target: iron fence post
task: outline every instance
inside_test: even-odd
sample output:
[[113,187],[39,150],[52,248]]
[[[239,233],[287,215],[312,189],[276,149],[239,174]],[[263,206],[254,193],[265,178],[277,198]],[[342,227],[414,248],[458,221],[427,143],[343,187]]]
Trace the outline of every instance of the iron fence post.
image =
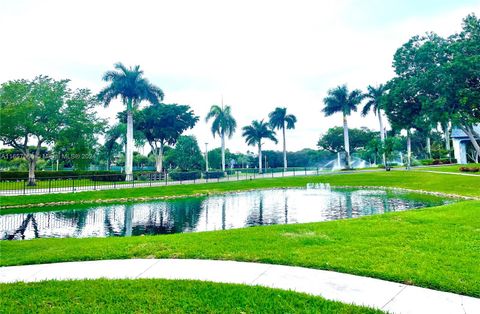
[[26,180],[23,180],[23,193],[25,196],[26,192]]
[[75,180],[76,179],[72,178],[72,192],[76,191],[75,190]]
[[48,192],[51,193],[51,180],[49,177],[48,182],[48,187],[49,185],[48,189]]

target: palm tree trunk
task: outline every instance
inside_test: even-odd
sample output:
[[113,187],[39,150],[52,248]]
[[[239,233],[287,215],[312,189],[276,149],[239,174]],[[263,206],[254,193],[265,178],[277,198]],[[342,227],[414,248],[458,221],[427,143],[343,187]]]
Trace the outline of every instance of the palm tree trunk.
[[261,143],[259,143],[258,146],[258,151],[259,167],[259,172],[261,175],[262,171],[262,154]]
[[131,110],[127,110],[127,131],[126,152],[125,167],[126,181],[131,181],[133,178],[132,174],[133,172],[133,119],[133,115]]
[[411,133],[409,128],[407,131],[407,164],[406,168],[409,169],[410,169],[411,165]]
[[350,168],[350,156],[349,137],[348,126],[347,122],[347,118],[345,114],[343,116],[344,140],[344,144],[346,156],[345,157],[345,166],[347,169]]
[[222,131],[221,138],[221,147],[222,167],[222,171],[225,172],[225,135]]
[[287,171],[287,161],[286,148],[286,144],[285,127],[285,122],[282,129],[283,137],[283,161],[284,171]]
[[[385,135],[384,130],[383,123],[381,115],[381,111],[379,108],[377,111],[377,115],[379,120],[380,132],[380,136],[382,145],[384,145],[385,139]],[[383,165],[386,166],[386,157],[384,152],[382,155]]]
[[157,173],[161,173],[163,169],[163,145],[164,147],[163,143],[160,143],[160,147],[155,151],[156,171]]
[[432,158],[431,151],[431,141],[430,137],[427,137],[426,141],[426,145],[427,155],[430,160]]

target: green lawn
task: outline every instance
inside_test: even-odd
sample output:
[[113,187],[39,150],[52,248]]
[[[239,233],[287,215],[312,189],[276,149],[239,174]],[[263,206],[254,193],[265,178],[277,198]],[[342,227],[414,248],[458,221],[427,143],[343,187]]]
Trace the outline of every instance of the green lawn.
[[304,186],[308,183],[322,182],[337,186],[379,186],[396,187],[435,192],[439,192],[469,196],[480,197],[480,181],[477,177],[459,176],[422,172],[397,170],[389,172],[361,172],[350,174],[344,174],[340,173],[327,175],[280,178],[269,178],[254,180],[187,185],[182,185],[99,191],[43,195],[15,196],[6,196],[0,197],[0,204],[4,206],[13,205],[42,204],[54,202],[72,202],[76,203],[87,202],[94,202],[98,200],[120,201],[179,196],[207,194],[263,188]]
[[462,173],[480,175],[480,172],[462,172],[458,169],[463,166],[470,167],[480,167],[480,164],[469,164],[465,165],[449,165],[443,166],[423,167],[413,168],[413,170],[420,171],[424,170],[433,171],[449,172],[456,173]]
[[194,281],[178,281],[137,279],[139,280],[96,280],[74,281],[50,281],[34,283],[1,284],[0,307],[3,313],[124,313],[275,313],[382,313],[382,311],[325,300],[321,298],[299,293],[268,288]]
[[121,238],[48,239],[2,242],[1,266],[13,265],[86,260],[137,258],[192,258],[249,261],[310,267],[379,278],[436,289],[480,297],[480,269],[477,264],[480,259],[480,201],[465,201],[449,205],[347,220],[304,224],[270,226],[212,232]]

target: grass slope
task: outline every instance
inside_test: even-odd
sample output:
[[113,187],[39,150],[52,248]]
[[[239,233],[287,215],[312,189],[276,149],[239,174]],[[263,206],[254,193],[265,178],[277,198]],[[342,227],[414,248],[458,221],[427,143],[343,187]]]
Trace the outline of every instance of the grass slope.
[[373,277],[480,297],[480,269],[477,264],[480,259],[480,201],[466,201],[444,206],[347,220],[305,224],[259,227],[213,232],[122,238],[54,239],[42,239],[27,241],[2,242],[1,266],[68,261],[134,258],[189,258],[251,261],[326,269]]
[[141,279],[137,280],[97,280],[75,281],[51,281],[35,283],[21,283],[0,285],[1,290],[0,307],[4,313],[122,313],[126,312],[137,313],[382,313],[381,311],[326,300],[322,298],[299,293],[268,288],[194,281],[184,281],[150,280]]
[[396,170],[389,172],[360,172],[352,174],[336,174],[315,176],[249,180],[245,181],[212,183],[204,184],[165,186],[159,187],[126,189],[73,193],[42,195],[16,196],[6,196],[0,197],[0,203],[3,206],[37,204],[53,202],[93,202],[97,200],[111,200],[176,196],[217,193],[261,188],[290,187],[304,186],[308,183],[329,183],[336,186],[381,186],[405,188],[470,196],[480,197],[480,178],[474,177],[411,171],[409,172]]

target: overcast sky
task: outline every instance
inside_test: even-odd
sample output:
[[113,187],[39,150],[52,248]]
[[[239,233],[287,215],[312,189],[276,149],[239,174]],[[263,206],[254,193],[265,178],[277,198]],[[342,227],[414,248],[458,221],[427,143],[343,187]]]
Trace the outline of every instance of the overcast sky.
[[[23,78],[30,79],[42,73],[57,79],[70,78],[72,87],[86,87],[97,93],[104,85],[100,78],[105,71],[113,69],[113,64],[120,61],[128,66],[139,64],[151,82],[162,88],[165,94],[164,103],[189,104],[201,119],[195,128],[187,133],[195,135],[203,148],[206,141],[210,148],[219,146],[219,138],[214,139],[204,118],[212,104],[219,104],[223,94],[224,103],[231,106],[239,127],[233,138],[227,142],[227,147],[234,151],[256,150],[246,145],[241,136],[241,128],[255,119],[264,119],[277,106],[285,107],[299,118],[296,129],[287,132],[287,149],[316,148],[319,136],[329,128],[341,125],[341,116],[322,117],[321,108],[328,89],[346,83],[349,87],[365,90],[367,86],[382,83],[393,76],[391,65],[394,52],[412,36],[430,31],[446,36],[460,30],[462,18],[473,12],[480,16],[480,4],[478,0],[419,0],[253,1],[141,1],[136,1],[0,0],[1,47],[0,52],[0,82]],[[351,127],[365,126],[378,130],[378,122],[374,115],[363,118],[357,113],[348,120]],[[111,124],[122,107],[117,101],[107,109],[98,109],[101,116],[110,118]],[[267,142],[266,149],[281,149],[281,143],[275,145]]]

